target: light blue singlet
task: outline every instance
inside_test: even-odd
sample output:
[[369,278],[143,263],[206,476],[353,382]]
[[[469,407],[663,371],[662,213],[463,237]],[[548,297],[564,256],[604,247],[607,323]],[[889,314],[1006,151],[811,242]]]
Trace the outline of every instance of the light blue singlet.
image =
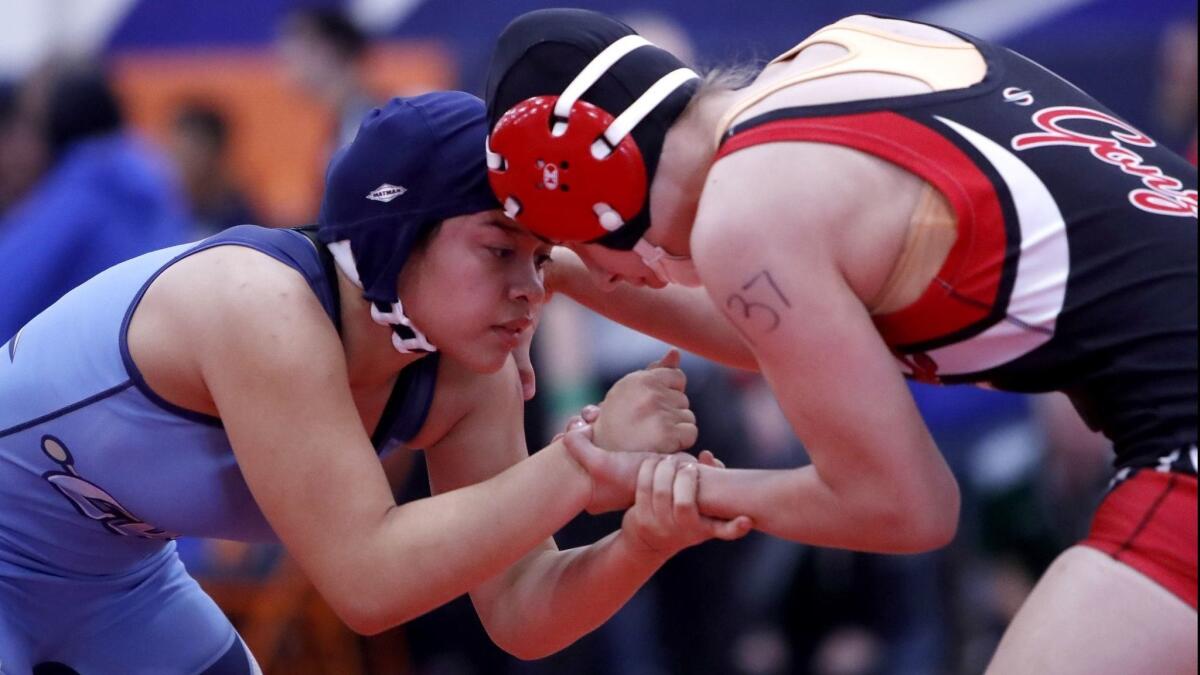
[[[243,673],[254,669],[229,621],[182,568],[172,540],[180,535],[266,542],[276,539],[243,480],[219,419],[171,406],[148,387],[130,357],[125,339],[129,321],[140,298],[159,273],[181,258],[222,244],[251,247],[300,271],[333,320],[337,315],[337,297],[328,275],[331,270],[308,237],[298,231],[239,226],[203,241],[153,252],[115,266],[76,288],[33,320],[0,349],[0,673],[25,675],[34,664],[50,661],[66,664],[81,673]],[[378,448],[411,438],[421,428],[432,400],[437,364],[436,354],[404,369],[374,439]]]

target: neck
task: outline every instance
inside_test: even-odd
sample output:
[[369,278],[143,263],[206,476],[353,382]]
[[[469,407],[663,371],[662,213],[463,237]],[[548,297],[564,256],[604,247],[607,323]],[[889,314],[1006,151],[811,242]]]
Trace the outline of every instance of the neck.
[[396,351],[391,342],[391,327],[376,323],[371,317],[369,303],[362,296],[362,292],[338,269],[337,280],[341,301],[340,314],[342,326],[342,338],[351,389],[390,384],[400,370],[421,358],[424,354],[403,354]]
[[722,114],[732,104],[737,92],[730,90],[704,95],[689,106],[667,133],[650,195],[651,225],[644,238],[674,255],[690,256],[690,237],[704,183],[717,149],[714,139],[715,130]]

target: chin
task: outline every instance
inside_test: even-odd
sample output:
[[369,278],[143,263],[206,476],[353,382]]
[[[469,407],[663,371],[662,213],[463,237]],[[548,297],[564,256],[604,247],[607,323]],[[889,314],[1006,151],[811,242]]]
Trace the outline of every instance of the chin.
[[443,353],[473,372],[483,375],[493,374],[501,370],[509,359],[510,350],[486,349],[477,346],[466,349],[442,349]]

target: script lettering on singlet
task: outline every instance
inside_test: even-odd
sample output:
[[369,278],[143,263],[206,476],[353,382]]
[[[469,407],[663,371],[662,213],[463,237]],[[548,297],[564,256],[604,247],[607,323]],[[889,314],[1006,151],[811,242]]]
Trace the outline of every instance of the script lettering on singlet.
[[[1048,146],[1066,145],[1089,148],[1092,155],[1101,161],[1118,167],[1126,174],[1140,178],[1145,187],[1132,190],[1128,196],[1130,202],[1139,209],[1155,214],[1197,218],[1197,189],[1186,189],[1180,180],[1165,174],[1160,167],[1146,164],[1144,158],[1129,146],[1151,148],[1157,145],[1152,139],[1117,118],[1102,112],[1080,107],[1057,106],[1040,110],[1032,115],[1032,122],[1044,131],[1017,135],[1012,141],[1012,147],[1018,151]],[[1065,124],[1073,120],[1083,120],[1102,123],[1116,128],[1107,135],[1094,135],[1067,128]]]
[[41,441],[42,451],[62,469],[43,472],[42,477],[61,493],[81,515],[101,523],[107,530],[115,534],[149,539],[174,540],[178,535],[153,526],[132,514],[104,489],[81,476],[76,469],[74,457],[61,440],[46,434]]

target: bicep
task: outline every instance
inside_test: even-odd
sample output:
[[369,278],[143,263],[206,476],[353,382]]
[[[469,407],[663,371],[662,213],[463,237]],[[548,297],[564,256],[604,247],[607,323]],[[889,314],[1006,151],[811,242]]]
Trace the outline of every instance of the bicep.
[[712,299],[749,344],[791,425],[808,449],[824,480],[851,480],[864,469],[901,470],[904,456],[932,448],[932,442],[895,361],[863,305],[840,272],[833,238],[824,237],[819,222],[800,234],[796,222],[772,228],[769,211],[751,225],[726,224],[695,251],[706,266],[705,285]]
[[[395,503],[352,399],[340,342],[319,304],[299,279],[295,284],[270,283],[231,300],[189,310],[197,320],[197,345],[202,345],[198,360],[204,383],[220,415],[243,476],[260,509],[287,548],[318,585],[342,575],[350,561],[348,551],[370,552],[370,533]],[[207,313],[221,314],[220,322],[202,320]]]
[[[755,293],[743,283],[726,291],[726,312],[745,334],[780,405],[826,482],[853,481],[865,472],[892,472],[904,469],[907,449],[923,450],[933,445],[891,352],[883,342],[862,305],[845,284],[836,278],[818,282],[810,272],[802,282],[784,268],[777,275],[764,268],[750,278],[770,279],[780,287]],[[779,304],[769,311],[768,295],[775,295]],[[783,305],[783,297],[792,305]]]
[[[515,363],[510,359],[499,373],[483,376],[470,376],[460,380],[453,390],[470,392],[471,403],[466,413],[445,436],[425,451],[431,489],[434,495],[488,480],[529,457],[523,430],[523,401]],[[487,580],[470,591],[472,600],[485,627],[491,625],[507,591],[515,585],[532,560],[544,552],[558,550],[553,539],[547,539],[529,552],[505,572]],[[504,504],[496,504],[497,515],[503,518]]]

